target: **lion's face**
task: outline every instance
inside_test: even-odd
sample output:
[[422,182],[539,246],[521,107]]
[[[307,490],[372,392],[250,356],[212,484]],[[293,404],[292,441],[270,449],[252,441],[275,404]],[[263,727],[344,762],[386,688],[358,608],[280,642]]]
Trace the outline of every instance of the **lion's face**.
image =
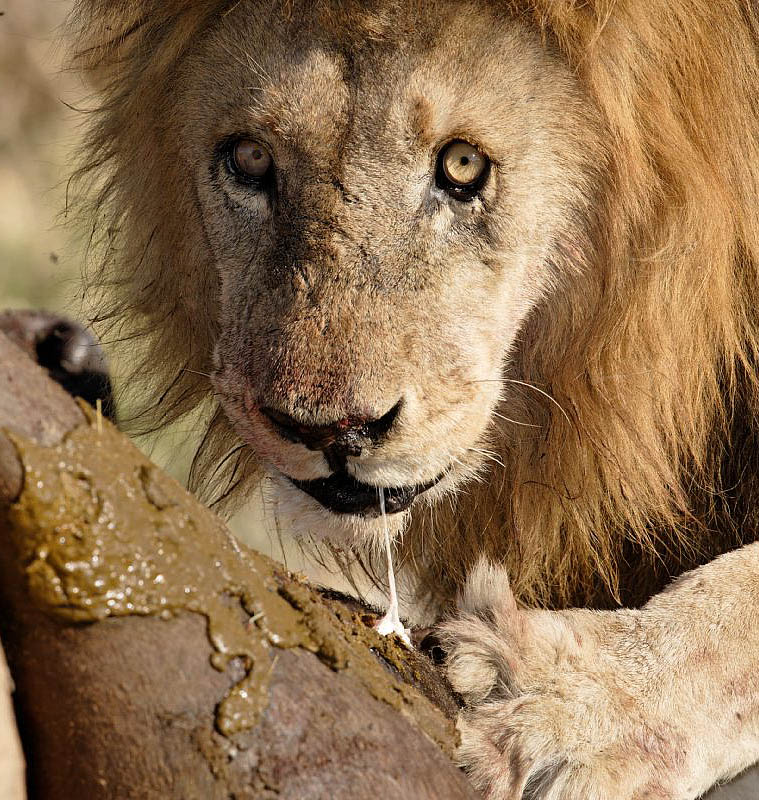
[[220,277],[222,308],[213,383],[232,422],[272,477],[283,509],[298,532],[334,536],[372,536],[380,531],[378,487],[383,487],[392,526],[399,530],[412,502],[432,501],[476,472],[501,390],[502,370],[529,314],[548,292],[561,292],[563,274],[554,255],[578,240],[592,185],[594,125],[591,110],[566,66],[536,32],[511,19],[456,0],[430,4],[423,14],[414,2],[375,5],[373,14],[300,10],[295,24],[263,2],[245,0],[234,7],[183,63],[177,79],[176,119],[181,149],[192,168],[207,241]]

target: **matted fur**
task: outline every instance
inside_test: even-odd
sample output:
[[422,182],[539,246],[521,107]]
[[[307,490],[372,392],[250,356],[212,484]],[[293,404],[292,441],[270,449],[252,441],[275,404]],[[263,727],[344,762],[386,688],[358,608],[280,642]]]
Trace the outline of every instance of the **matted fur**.
[[[531,428],[495,418],[487,478],[463,487],[451,504],[420,512],[403,541],[405,557],[437,600],[450,598],[482,552],[504,563],[519,600],[556,605],[640,601],[672,575],[740,542],[741,507],[733,482],[740,474],[742,441],[752,441],[750,418],[756,414],[759,282],[759,117],[756,7],[748,0],[539,0],[484,2],[537,25],[550,46],[558,46],[604,120],[606,161],[587,238],[565,257],[585,265],[569,281],[560,304],[549,295],[532,313],[508,362],[501,412]],[[165,152],[172,123],[160,114],[177,62],[204,26],[236,4],[228,0],[79,0],[74,20],[79,36],[77,63],[93,74],[105,97],[87,137],[87,162],[80,177],[93,176],[92,209],[98,269],[92,280],[102,323],[141,350],[130,387],[152,404],[134,417],[142,431],[168,423],[201,406],[211,423],[192,475],[196,487],[204,483],[207,500],[244,499],[260,476],[217,405],[207,380],[217,325],[218,280],[207,251],[187,243],[186,225],[196,218],[191,198],[173,195],[175,161],[154,159],[145,170],[145,152]],[[364,36],[383,37],[384,26],[398,23],[393,2],[323,4],[335,25]],[[157,236],[155,222],[169,210],[170,219]]]

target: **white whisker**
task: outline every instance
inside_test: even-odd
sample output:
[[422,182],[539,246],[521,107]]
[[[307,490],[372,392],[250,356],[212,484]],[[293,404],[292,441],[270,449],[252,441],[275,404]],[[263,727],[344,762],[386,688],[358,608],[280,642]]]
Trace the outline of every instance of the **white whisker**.
[[506,466],[497,454],[491,451],[486,450],[477,448],[470,447],[468,450],[470,452],[478,453],[488,460],[493,462],[504,469],[506,469]]
[[521,422],[506,416],[493,410],[492,415],[507,422],[520,426],[535,428],[541,428],[542,426],[536,424],[528,423]]
[[514,379],[504,378],[503,380],[507,382],[523,386],[537,392],[546,398],[557,407],[570,425],[572,425],[571,419],[567,413],[554,397],[552,397],[549,393],[530,383]]
[[210,380],[213,378],[210,374],[191,369],[186,367],[181,369],[182,372],[186,372],[192,374],[204,377]]

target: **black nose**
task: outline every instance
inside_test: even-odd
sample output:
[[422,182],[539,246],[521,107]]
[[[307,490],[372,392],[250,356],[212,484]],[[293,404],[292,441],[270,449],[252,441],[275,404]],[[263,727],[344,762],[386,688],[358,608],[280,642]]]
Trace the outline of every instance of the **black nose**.
[[308,449],[335,453],[342,456],[359,456],[364,447],[378,444],[389,431],[400,412],[402,401],[400,401],[384,415],[376,419],[367,417],[355,416],[345,417],[332,424],[318,425],[303,424],[288,414],[267,407],[260,410],[272,423],[275,429],[281,436],[289,441],[304,444]]

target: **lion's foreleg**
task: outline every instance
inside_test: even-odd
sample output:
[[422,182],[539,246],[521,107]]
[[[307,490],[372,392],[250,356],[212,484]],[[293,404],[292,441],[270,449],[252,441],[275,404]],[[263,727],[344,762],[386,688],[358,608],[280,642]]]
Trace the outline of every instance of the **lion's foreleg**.
[[461,602],[461,616],[445,627],[449,650],[449,676],[468,702],[460,721],[462,734],[461,761],[488,798],[547,800],[630,800],[646,798],[685,800],[698,797],[719,780],[725,780],[759,760],[759,543],[742,548],[680,578],[641,610],[552,612],[519,609],[514,603],[504,571],[482,565],[474,572]]
[[670,706],[673,719],[692,720],[698,734],[701,763],[693,766],[706,786],[731,777],[759,760],[759,542],[727,554],[682,577],[648,603],[643,612],[651,619],[651,652],[658,661],[658,672],[668,672],[662,699],[665,712]]

